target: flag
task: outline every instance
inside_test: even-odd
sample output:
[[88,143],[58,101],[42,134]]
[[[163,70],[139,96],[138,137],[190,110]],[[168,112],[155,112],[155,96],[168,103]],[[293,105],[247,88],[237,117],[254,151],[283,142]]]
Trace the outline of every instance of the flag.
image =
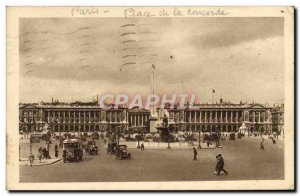
[[215,92],[214,88],[213,90],[212,90],[214,94]]
[[152,68],[155,69],[155,65],[153,64],[152,63]]

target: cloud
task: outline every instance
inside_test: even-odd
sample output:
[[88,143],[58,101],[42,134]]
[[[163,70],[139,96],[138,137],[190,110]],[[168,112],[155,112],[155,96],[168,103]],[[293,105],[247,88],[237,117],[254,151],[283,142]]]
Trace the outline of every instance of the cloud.
[[[133,93],[138,92],[148,93],[151,89],[151,65],[156,64],[157,91],[162,92],[194,91],[200,94],[202,100],[209,100],[211,88],[231,100],[239,101],[241,99],[273,100],[278,99],[279,95],[283,95],[283,19],[279,18],[167,18],[137,19],[126,21],[120,18],[90,18],[88,19],[21,19],[20,32],[20,57],[21,99],[31,101],[33,93],[36,100],[45,99],[52,94],[59,94],[64,100],[76,99],[89,99],[92,94],[106,91],[125,92]],[[140,24],[155,24],[146,26],[138,25],[134,28],[130,27],[126,30],[121,26],[129,22]],[[139,37],[139,32],[155,32],[155,34],[145,34]],[[122,36],[127,31],[137,33]],[[135,42],[121,43],[127,40],[137,40]],[[265,89],[259,93],[257,89]],[[268,94],[266,90],[273,92]]]

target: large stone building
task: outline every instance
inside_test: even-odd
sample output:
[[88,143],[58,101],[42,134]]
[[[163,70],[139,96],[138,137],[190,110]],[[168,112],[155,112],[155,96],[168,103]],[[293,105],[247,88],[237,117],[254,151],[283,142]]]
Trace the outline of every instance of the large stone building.
[[[57,103],[41,103],[37,104],[20,104],[19,109],[19,130],[32,131],[42,130],[46,123],[55,131],[69,132],[86,131],[113,131],[120,127],[124,130],[134,130],[132,131],[142,130],[149,131],[149,125],[150,111],[143,109],[133,108],[135,109],[129,109],[125,106],[115,109],[105,110],[101,108],[95,103],[73,103],[69,104]],[[260,104],[250,104],[244,103],[236,104],[221,102],[217,104],[198,104],[199,109],[177,109],[177,107],[171,109],[167,107],[164,109],[157,108],[158,120],[159,122],[164,115],[168,116],[170,125],[172,125],[175,131],[238,131],[239,127],[244,123],[250,131],[261,131],[268,132],[272,131],[272,117],[271,108]]]
[[242,103],[238,104],[226,103],[222,102],[217,104],[200,104],[196,105],[200,109],[186,109],[182,110],[174,108],[173,110],[168,110],[165,112],[163,112],[167,110],[162,110],[159,113],[159,118],[163,117],[162,113],[166,113],[169,117],[169,123],[173,126],[175,130],[182,131],[204,131],[202,132],[211,131],[233,131],[237,132],[240,126],[244,123],[250,131],[259,131],[270,132],[272,128],[272,121],[271,108],[260,104],[252,104]]
[[273,131],[274,131],[281,135],[282,134],[284,134],[284,104],[283,104],[279,106],[276,106],[274,105],[271,111],[272,115],[272,121],[273,129],[272,127]]

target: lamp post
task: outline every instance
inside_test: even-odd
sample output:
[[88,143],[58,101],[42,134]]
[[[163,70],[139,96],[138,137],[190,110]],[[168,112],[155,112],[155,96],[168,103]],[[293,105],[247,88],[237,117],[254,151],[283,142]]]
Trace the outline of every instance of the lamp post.
[[117,129],[118,130],[117,133],[118,138],[117,139],[117,143],[119,146],[120,133],[120,128],[122,127],[118,126]]
[[140,141],[139,143],[140,139],[140,134],[138,129],[135,129],[138,131],[136,131],[138,135],[137,136],[138,144],[137,148],[140,148]]
[[201,149],[201,145],[200,134],[200,129],[198,130],[199,136],[198,135],[199,144],[198,148]]

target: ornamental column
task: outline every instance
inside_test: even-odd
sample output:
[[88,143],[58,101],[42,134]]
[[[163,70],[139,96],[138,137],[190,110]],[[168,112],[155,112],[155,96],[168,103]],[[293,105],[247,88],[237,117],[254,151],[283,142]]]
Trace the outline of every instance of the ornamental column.
[[199,114],[200,118],[199,120],[200,124],[202,121],[201,117],[202,119],[202,117],[201,113],[203,112],[199,111],[200,115]]

